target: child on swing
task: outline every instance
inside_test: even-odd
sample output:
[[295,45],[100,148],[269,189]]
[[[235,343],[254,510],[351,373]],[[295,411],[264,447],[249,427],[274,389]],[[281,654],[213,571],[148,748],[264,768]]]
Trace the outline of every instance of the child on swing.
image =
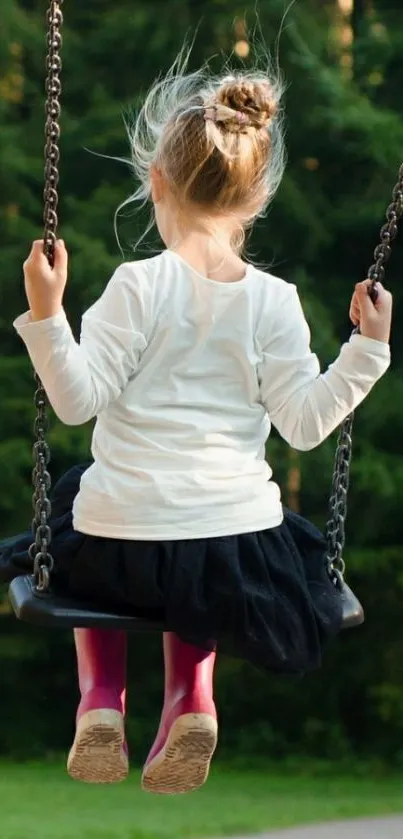
[[[151,199],[164,250],[153,258],[121,264],[98,301],[83,316],[80,344],[74,339],[62,305],[68,273],[67,251],[62,241],[57,243],[53,270],[43,255],[43,242],[35,242],[24,269],[29,311],[14,322],[57,415],[65,424],[80,425],[96,416],[91,465],[73,468],[55,487],[52,518],[56,584],[73,596],[164,619],[165,696],[160,726],[142,775],[143,789],[158,793],[185,793],[204,784],[217,740],[217,717],[212,690],[216,650],[239,656],[268,671],[300,674],[319,667],[325,642],[338,633],[341,623],[340,596],[326,572],[324,538],[311,524],[284,509],[264,452],[272,425],[296,449],[307,450],[319,445],[367,395],[388,367],[392,300],[380,284],[376,303],[371,302],[366,281],[357,284],[350,307],[351,320],[360,327],[324,374],[310,348],[310,335],[295,286],[251,265],[241,258],[245,230],[264,212],[282,177],[284,159],[280,112],[281,83],[257,72],[217,78],[204,71],[188,75],[180,64],[148,94],[131,137],[133,167],[141,185],[135,197]],[[68,770],[72,777],[89,782],[114,782],[127,777],[128,755],[125,738],[126,633],[77,629],[75,635],[81,698]],[[3,570],[10,578],[26,569],[29,533],[3,543]]]

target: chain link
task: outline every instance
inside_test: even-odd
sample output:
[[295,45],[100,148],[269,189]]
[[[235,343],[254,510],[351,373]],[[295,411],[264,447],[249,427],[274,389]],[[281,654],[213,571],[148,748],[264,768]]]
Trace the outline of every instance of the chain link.
[[[347,498],[349,486],[352,451],[352,436],[354,415],[352,412],[341,425],[337,444],[329,505],[329,518],[326,526],[327,556],[328,567],[336,582],[344,576],[345,564],[342,556],[345,543],[345,526],[347,514]],[[376,300],[376,282],[383,282],[385,275],[385,267],[391,253],[391,245],[398,232],[398,222],[403,213],[403,164],[399,170],[398,181],[393,190],[392,201],[387,210],[386,214],[387,222],[382,226],[380,234],[380,242],[373,253],[375,261],[368,271],[368,277],[371,281],[370,295]]]
[[[46,94],[45,114],[46,112],[44,158],[45,162],[44,209],[44,252],[53,267],[58,221],[57,210],[58,204],[60,117],[62,24],[63,18],[61,7],[64,0],[51,0],[47,13],[47,23]],[[48,524],[51,512],[51,506],[48,496],[51,485],[51,478],[47,467],[50,461],[50,449],[45,437],[48,430],[47,399],[45,391],[39,377],[35,374],[37,389],[35,393],[34,402],[37,413],[34,424],[35,443],[33,447],[34,465],[32,476],[33,492],[33,516],[32,527],[35,540],[29,549],[29,555],[33,563],[36,590],[43,593],[48,591],[50,586],[50,576],[55,562],[49,550],[51,539],[51,530]]]

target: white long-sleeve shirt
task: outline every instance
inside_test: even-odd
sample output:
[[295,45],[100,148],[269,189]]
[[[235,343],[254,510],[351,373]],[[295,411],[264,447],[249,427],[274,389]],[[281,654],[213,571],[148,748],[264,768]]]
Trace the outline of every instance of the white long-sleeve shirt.
[[216,282],[201,276],[175,253],[167,251],[154,258],[119,266],[100,299],[83,316],[80,344],[75,341],[64,312],[44,321],[32,322],[27,312],[14,322],[57,415],[65,424],[80,425],[97,416],[92,445],[94,463],[83,476],[73,510],[74,528],[88,534],[114,538],[154,540],[209,537],[260,530],[281,524],[283,514],[279,490],[265,457],[265,446],[272,424],[292,447],[305,451],[319,445],[366,396],[390,364],[389,345],[357,335],[341,348],[340,355],[324,374],[320,374],[319,361],[310,348],[310,335],[295,286],[250,266],[243,280],[230,283]]

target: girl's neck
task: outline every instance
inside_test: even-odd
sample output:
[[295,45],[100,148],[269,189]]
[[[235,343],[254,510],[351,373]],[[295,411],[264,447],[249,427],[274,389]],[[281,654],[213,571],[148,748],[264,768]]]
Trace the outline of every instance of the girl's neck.
[[167,244],[168,249],[178,254],[199,274],[219,282],[231,282],[238,281],[245,276],[245,264],[240,257],[231,247],[231,233],[227,230],[223,231],[217,230],[214,234],[195,230],[187,232],[179,238]]

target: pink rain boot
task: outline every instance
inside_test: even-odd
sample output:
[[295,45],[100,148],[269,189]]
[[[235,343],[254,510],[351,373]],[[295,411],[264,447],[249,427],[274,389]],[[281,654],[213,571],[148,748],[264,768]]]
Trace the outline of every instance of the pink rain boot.
[[217,744],[217,716],[213,696],[213,674],[216,654],[198,648],[184,643],[173,633],[164,633],[165,685],[164,705],[160,725],[155,742],[144,767],[142,779],[143,790],[160,794],[175,794],[188,792],[196,789],[206,782],[209,773],[210,763]]
[[125,631],[109,631],[94,629],[76,629],[74,633],[77,657],[79,682],[81,697],[76,719],[76,733],[73,745],[69,755],[67,769],[72,778],[89,783],[112,783],[124,780],[128,773],[128,758],[124,730],[127,638]]

